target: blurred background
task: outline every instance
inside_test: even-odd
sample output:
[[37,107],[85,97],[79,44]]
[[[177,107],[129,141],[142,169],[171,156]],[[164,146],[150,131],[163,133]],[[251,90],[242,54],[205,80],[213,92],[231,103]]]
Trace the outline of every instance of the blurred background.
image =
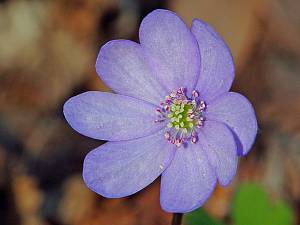
[[118,0],[0,0],[0,225],[170,225],[171,215],[162,211],[159,205],[159,180],[134,196],[126,198],[111,200],[99,197],[84,186],[81,176],[83,158],[90,150],[103,143],[79,135],[68,126],[63,117],[62,110],[63,103],[71,96],[90,90],[110,91],[97,77],[94,66],[96,57],[101,45],[109,40],[122,38],[136,40],[139,24],[144,16],[155,8],[166,8],[174,11],[190,25],[192,18],[199,18],[211,24],[224,38],[232,50],[237,69],[233,89],[246,95],[255,106],[259,122],[259,133],[253,149],[248,156],[240,161],[238,174],[230,186],[226,188],[217,187],[215,192],[203,208],[186,216],[184,223],[188,225],[291,225],[300,224],[300,8],[300,1],[295,0]]

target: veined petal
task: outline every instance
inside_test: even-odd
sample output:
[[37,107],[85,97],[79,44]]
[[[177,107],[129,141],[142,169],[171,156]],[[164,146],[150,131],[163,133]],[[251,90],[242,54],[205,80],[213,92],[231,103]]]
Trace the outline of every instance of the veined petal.
[[133,140],[116,142],[108,142],[88,153],[84,161],[83,172],[83,177],[86,184],[93,191],[105,197],[114,198],[124,197],[135,193],[142,189],[154,181],[168,166],[174,155],[175,148],[164,139],[164,130],[162,130],[153,135]]
[[200,92],[200,96],[207,102],[211,101],[218,96],[228,91],[232,84],[234,77],[234,65],[232,56],[230,50],[227,46],[224,41],[215,30],[206,23],[200,20],[194,19],[192,25],[191,30],[197,40],[199,46],[201,58],[201,69],[199,77],[196,88]]
[[203,205],[214,189],[216,182],[215,172],[209,163],[208,159],[204,150],[200,149],[198,145],[189,144],[187,148],[177,150],[173,159],[170,165],[162,175],[161,184],[161,191],[160,202],[163,209],[169,212],[184,213],[189,212]]
[[157,123],[153,122],[157,119],[155,112],[155,106],[140,100],[131,97],[108,93],[94,91],[90,91],[76,96],[69,99],[64,106],[64,114],[66,119],[73,129],[86,136],[97,139],[113,141],[126,140],[146,136],[151,134],[161,129],[165,125],[162,123]]
[[117,93],[133,97],[147,101],[154,104],[159,104],[162,99],[168,94],[166,89],[164,89],[156,73],[153,72],[148,63],[146,57],[140,44],[127,40],[113,40],[101,47],[96,64],[96,71],[104,82]]
[[238,154],[243,155],[247,154],[251,148],[254,142],[257,132],[257,122],[256,118],[255,113],[251,104],[245,97],[237,93],[229,92],[219,97],[209,104],[208,103],[206,114],[206,119],[209,120],[220,121],[226,124],[231,128],[237,143],[238,150]]
[[237,147],[233,135],[230,130],[226,125],[219,122],[209,121],[205,121],[205,125],[200,129],[198,134],[199,140],[199,144],[206,153],[208,157],[210,163],[214,169],[217,177],[221,185],[225,186],[228,185],[235,175],[236,173],[238,160],[237,151]]
[[156,73],[160,75],[160,79],[167,88],[169,93],[174,90],[178,89],[180,87],[187,87],[188,93],[191,92],[195,85],[200,71],[200,56],[197,42],[190,30],[182,20],[173,12],[166,10],[158,9],[148,14],[143,20],[140,26],[139,35],[141,45],[148,53],[149,61]]

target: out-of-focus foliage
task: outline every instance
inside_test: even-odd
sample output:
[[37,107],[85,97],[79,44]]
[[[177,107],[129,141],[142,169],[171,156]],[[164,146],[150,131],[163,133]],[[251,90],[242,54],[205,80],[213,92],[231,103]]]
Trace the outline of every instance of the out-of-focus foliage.
[[248,184],[250,185],[242,185],[238,190],[236,194],[234,202],[232,211],[233,223],[237,225],[243,224],[248,225],[266,224],[267,214],[269,213],[270,205],[269,205],[267,193],[262,189],[256,185]]
[[224,225],[222,222],[218,221],[210,216],[209,216],[205,210],[201,209],[197,210],[196,210],[190,213],[186,214],[185,219],[186,224],[189,225]]
[[271,202],[269,197],[262,187],[258,185],[254,184],[242,184],[238,189],[235,197],[233,202],[232,215],[233,225],[260,225],[258,224],[266,225],[292,225],[294,220],[293,212],[289,206],[284,202],[279,201],[275,203]]
[[[246,183],[239,186],[234,198],[232,205],[231,218],[231,224],[236,225],[292,225],[294,221],[294,215],[292,210],[285,202],[279,201],[275,203],[271,202],[267,192],[263,188],[256,184],[252,183]],[[185,216],[185,220],[187,225],[223,225],[225,224],[217,220],[212,217],[205,211],[202,209],[200,210],[196,210],[190,213]]]

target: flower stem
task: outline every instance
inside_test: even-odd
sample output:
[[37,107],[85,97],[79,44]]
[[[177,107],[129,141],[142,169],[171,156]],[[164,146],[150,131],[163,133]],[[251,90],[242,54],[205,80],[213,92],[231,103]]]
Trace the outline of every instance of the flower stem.
[[172,224],[173,225],[181,225],[182,224],[182,220],[183,214],[181,213],[173,213]]

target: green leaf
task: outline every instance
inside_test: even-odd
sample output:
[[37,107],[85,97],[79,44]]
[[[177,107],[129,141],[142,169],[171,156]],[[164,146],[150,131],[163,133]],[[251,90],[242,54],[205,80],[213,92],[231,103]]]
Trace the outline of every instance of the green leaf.
[[211,217],[202,209],[199,209],[185,215],[185,221],[187,225],[224,225],[224,224],[216,220]]
[[232,216],[233,224],[236,225],[265,225],[266,216],[265,216],[268,212],[270,207],[268,203],[268,197],[262,188],[254,184],[244,184],[239,187],[236,193],[235,198],[233,202]]
[[285,203],[279,202],[275,204],[271,204],[269,197],[262,187],[255,184],[248,183],[240,186],[237,191],[233,202],[232,215],[232,220],[234,225],[292,225],[294,216],[292,211]]
[[294,217],[292,209],[286,204],[282,202],[277,202],[270,211],[268,215],[267,223],[269,224],[276,225],[290,225],[294,223]]

